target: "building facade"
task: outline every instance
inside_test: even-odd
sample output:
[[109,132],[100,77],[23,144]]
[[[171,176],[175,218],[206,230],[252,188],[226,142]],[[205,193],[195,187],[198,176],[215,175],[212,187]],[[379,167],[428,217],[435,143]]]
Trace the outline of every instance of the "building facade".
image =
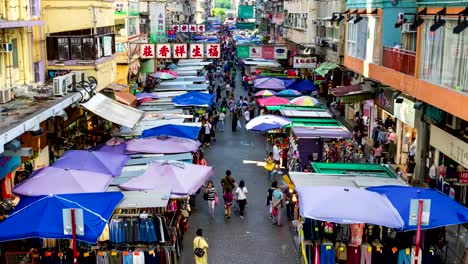
[[98,84],[97,90],[102,90],[116,80],[117,69],[115,55],[115,24],[114,13],[119,7],[115,5],[114,1],[62,1],[46,0],[42,2],[42,16],[45,23],[43,32],[46,39],[47,73],[47,78],[51,78],[62,75],[67,72],[72,71],[77,71],[86,72],[88,76],[96,77]]

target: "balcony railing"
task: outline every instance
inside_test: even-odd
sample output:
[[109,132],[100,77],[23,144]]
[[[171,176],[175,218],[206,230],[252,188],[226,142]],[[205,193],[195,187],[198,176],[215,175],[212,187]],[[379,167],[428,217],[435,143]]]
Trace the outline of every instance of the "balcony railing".
[[416,53],[413,51],[406,50],[390,47],[383,47],[383,58],[382,65],[385,67],[390,68],[397,71],[408,75],[415,76],[415,69]]

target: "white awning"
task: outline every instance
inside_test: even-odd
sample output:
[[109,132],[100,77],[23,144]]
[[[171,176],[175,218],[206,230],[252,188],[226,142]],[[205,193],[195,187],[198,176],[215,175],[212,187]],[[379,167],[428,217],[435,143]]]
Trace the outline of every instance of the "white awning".
[[135,108],[124,105],[103,95],[98,93],[94,96],[87,102],[82,104],[86,109],[103,118],[117,124],[127,127],[134,128],[145,112]]
[[123,191],[124,198],[117,207],[122,209],[127,208],[165,208],[167,205],[171,194],[170,190],[165,191],[157,190],[150,190],[146,191]]

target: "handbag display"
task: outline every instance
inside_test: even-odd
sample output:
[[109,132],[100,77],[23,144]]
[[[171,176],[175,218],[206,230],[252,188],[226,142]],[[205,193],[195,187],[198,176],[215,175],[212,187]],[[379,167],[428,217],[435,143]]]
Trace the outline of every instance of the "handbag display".
[[199,238],[198,244],[196,249],[195,247],[194,254],[198,257],[202,257],[206,254],[205,253],[204,249],[203,249],[199,247],[200,243],[200,240],[203,238]]

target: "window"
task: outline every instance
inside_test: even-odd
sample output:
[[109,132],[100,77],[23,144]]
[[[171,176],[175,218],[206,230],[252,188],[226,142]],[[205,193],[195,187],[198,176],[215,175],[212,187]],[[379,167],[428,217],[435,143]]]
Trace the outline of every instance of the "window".
[[134,36],[138,34],[137,28],[139,25],[139,18],[129,18],[128,20],[127,29],[128,33],[128,37]]
[[12,52],[13,68],[18,68],[19,64],[18,53],[18,45],[17,40],[18,39],[14,38],[12,40],[13,51]]
[[422,38],[421,44],[420,69],[420,78],[439,85],[457,90],[457,91],[468,92],[468,75],[465,73],[468,72],[468,31],[466,30],[458,34],[453,34],[453,29],[457,24],[456,20],[445,19],[446,21],[445,27],[441,27],[437,31],[431,32],[430,27],[433,23],[429,20],[421,26]]
[[58,45],[58,59],[61,60],[69,60],[69,43],[68,38],[59,38],[57,39]]
[[335,40],[337,41],[339,37],[339,28],[335,27],[327,27],[326,30],[326,37],[330,39]]
[[378,64],[379,56],[378,41],[380,34],[380,17],[370,16],[368,17],[364,17],[359,23],[355,24],[354,20],[350,21],[347,25],[348,34],[347,35],[347,55]]
[[82,49],[81,38],[70,38],[71,53],[71,57],[69,57],[73,60],[78,60],[82,58]]
[[33,17],[37,17],[39,16],[36,4],[36,0],[30,0],[30,16]]
[[34,62],[34,66],[33,64],[34,70],[34,82],[40,82],[40,62]]
[[82,39],[83,43],[83,53],[82,51],[83,59],[86,60],[92,60],[95,58],[94,39],[92,38],[84,38]]

